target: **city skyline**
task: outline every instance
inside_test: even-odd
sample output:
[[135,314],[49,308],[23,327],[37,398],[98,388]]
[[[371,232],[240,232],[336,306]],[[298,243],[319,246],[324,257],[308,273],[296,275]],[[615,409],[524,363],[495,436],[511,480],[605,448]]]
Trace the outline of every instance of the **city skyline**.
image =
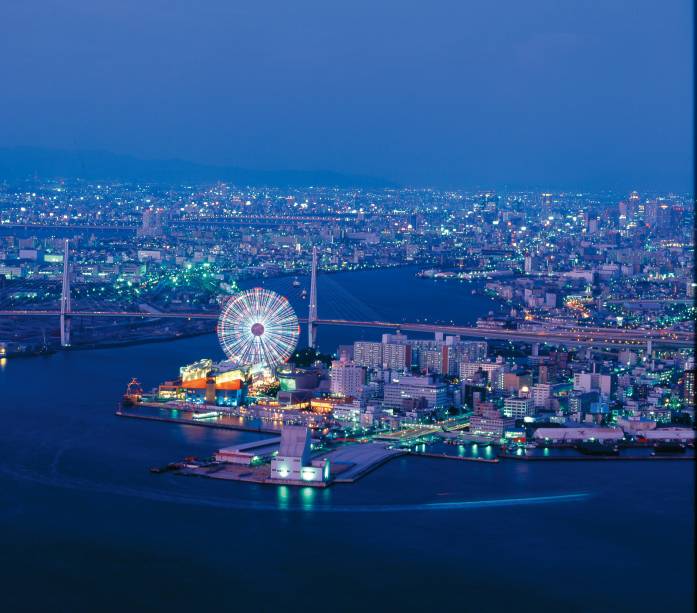
[[688,0],[432,0],[325,1],[147,0],[0,0],[0,539],[3,613],[85,612],[372,611],[686,612],[693,610],[697,410],[694,139],[694,7]]

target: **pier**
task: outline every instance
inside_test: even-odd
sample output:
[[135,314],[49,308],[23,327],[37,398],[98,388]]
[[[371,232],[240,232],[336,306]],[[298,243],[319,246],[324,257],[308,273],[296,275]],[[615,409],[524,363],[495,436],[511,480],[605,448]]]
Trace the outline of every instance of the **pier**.
[[409,453],[413,456],[441,459],[476,462],[491,463],[499,463],[499,457],[489,458],[470,456],[457,456],[444,453],[424,452],[418,452],[414,451]]
[[408,454],[406,450],[390,448],[386,445],[378,443],[366,443],[342,447],[323,456],[330,460],[333,469],[337,470],[342,467],[344,468],[333,481],[337,483],[352,483],[396,457]]
[[682,454],[630,455],[583,455],[579,453],[578,455],[557,455],[543,456],[539,455],[511,454],[499,454],[499,458],[507,460],[534,461],[605,461],[635,461],[670,460],[693,461],[696,459],[695,455],[690,453]]
[[[227,462],[221,462],[198,466],[188,464],[174,471],[177,474],[185,476],[196,476],[233,481],[238,481],[271,485],[292,485],[324,488],[336,483],[353,483],[394,458],[409,454],[406,450],[392,448],[380,443],[346,445],[334,450],[321,452],[313,456],[313,460],[329,459],[331,465],[332,475],[328,481],[322,482],[317,481],[299,482],[282,481],[272,478],[269,463],[255,465]],[[278,445],[279,439],[275,438],[238,446],[239,451],[253,452],[255,448],[263,448],[267,451],[274,445]]]
[[222,429],[268,434],[279,434],[281,429],[267,426],[255,426],[239,421],[241,418],[220,416],[214,421],[210,421],[203,419],[196,419],[192,417],[175,417],[160,415],[148,414],[130,411],[120,408],[115,411],[116,416],[151,421],[204,427]]

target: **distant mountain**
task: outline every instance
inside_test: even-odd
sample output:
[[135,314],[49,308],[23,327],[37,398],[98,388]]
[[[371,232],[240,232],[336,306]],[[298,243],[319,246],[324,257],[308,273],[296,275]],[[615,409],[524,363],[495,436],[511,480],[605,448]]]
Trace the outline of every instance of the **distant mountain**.
[[34,177],[43,178],[78,178],[94,180],[145,181],[171,184],[175,183],[224,181],[239,185],[290,187],[301,187],[315,185],[343,187],[356,187],[373,188],[396,187],[396,184],[380,178],[358,175],[349,175],[331,171],[259,170],[201,164],[178,159],[164,160],[146,160],[127,155],[116,154],[104,151],[80,150],[71,151],[28,147],[0,148],[0,181],[20,180]]

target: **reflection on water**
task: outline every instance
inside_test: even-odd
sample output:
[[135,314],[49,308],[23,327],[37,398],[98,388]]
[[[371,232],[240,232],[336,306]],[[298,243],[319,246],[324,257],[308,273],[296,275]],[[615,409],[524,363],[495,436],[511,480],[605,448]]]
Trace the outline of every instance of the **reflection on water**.
[[321,495],[322,503],[325,505],[329,505],[331,502],[331,489],[329,488],[325,488],[321,490]]
[[199,443],[206,438],[206,428],[201,426],[189,427],[183,426],[179,426],[180,431],[183,439],[188,443]]
[[301,490],[301,502],[303,510],[312,510],[314,507],[315,489],[311,487],[303,487]]
[[288,486],[282,485],[277,487],[277,492],[278,508],[281,510],[287,510],[289,507],[290,498],[290,494]]

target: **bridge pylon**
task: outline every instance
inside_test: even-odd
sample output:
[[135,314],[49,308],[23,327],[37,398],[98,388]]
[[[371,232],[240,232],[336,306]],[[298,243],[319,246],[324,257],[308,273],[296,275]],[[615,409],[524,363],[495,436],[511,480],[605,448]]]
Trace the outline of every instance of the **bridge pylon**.
[[70,282],[69,253],[69,241],[67,238],[64,243],[62,286],[60,305],[60,325],[61,347],[70,347],[70,335],[71,321],[70,317],[71,311]]
[[310,281],[310,296],[308,312],[308,347],[315,348],[316,340],[316,325],[315,323],[317,319],[317,265],[318,255],[317,248],[315,245],[312,250],[311,278]]

